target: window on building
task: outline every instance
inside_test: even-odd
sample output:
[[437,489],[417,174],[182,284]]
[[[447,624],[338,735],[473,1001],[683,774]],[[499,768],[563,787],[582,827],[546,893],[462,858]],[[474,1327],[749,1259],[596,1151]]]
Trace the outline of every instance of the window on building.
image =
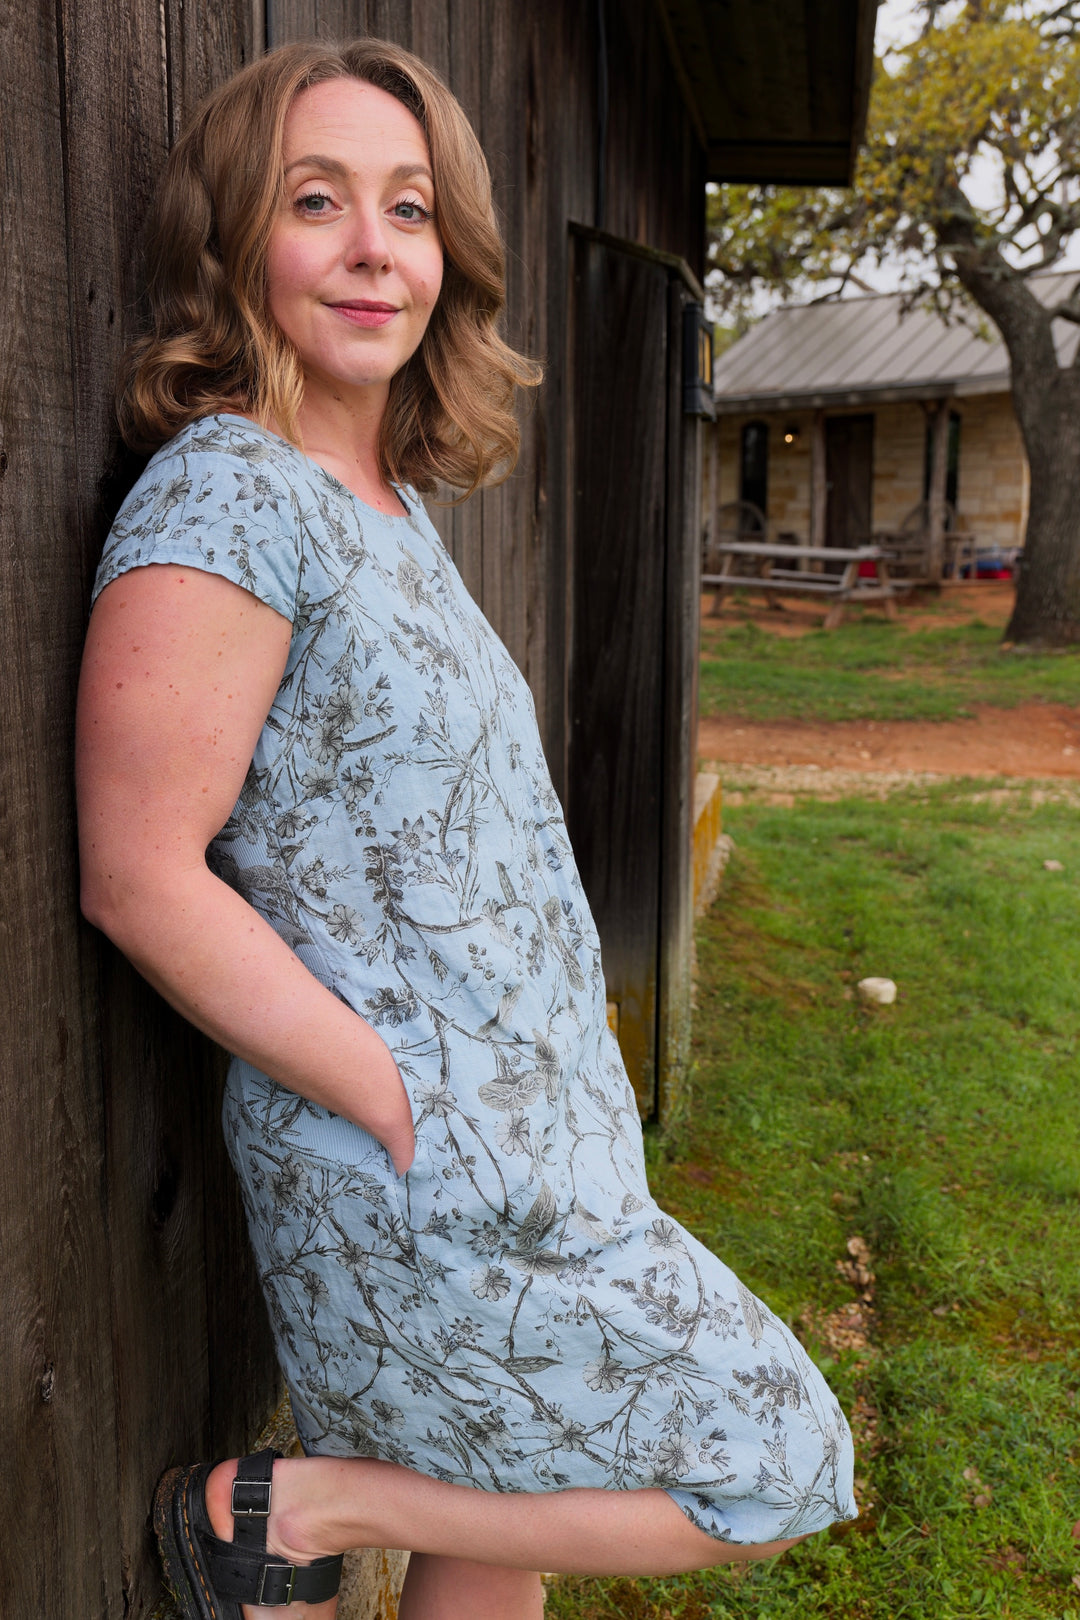
[[752,421],[743,426],[741,442],[740,499],[755,504],[763,514],[767,511],[768,456],[768,424],[763,421]]
[[[958,477],[961,419],[959,413],[950,411],[947,451],[947,466],[945,499],[954,510],[958,497]],[[930,489],[933,427],[933,419],[928,417],[926,425],[924,463],[924,480],[923,499],[929,499]]]

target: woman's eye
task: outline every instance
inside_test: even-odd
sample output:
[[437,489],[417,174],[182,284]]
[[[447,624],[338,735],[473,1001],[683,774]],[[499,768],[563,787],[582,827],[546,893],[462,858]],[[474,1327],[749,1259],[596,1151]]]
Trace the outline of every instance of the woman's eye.
[[420,202],[410,199],[404,199],[393,205],[392,211],[396,217],[410,223],[428,222],[432,217],[431,212]]
[[295,205],[298,212],[308,217],[322,217],[330,212],[332,207],[332,199],[323,193],[307,193],[297,198]]

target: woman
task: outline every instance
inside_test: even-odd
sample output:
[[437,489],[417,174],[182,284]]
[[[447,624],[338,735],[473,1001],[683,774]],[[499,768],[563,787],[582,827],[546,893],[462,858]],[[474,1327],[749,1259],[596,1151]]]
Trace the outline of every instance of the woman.
[[232,1052],[224,1122],[306,1458],[251,1458],[171,1470],[159,1487],[155,1513],[168,1573],[186,1616],[237,1619],[292,1604],[314,1620],[332,1617],[342,1550],[367,1545],[414,1548],[400,1608],[404,1620],[519,1620],[542,1612],[538,1571],[667,1573],[770,1554],[852,1512],[850,1436],[835,1401],[793,1337],[726,1269],[649,1201],[633,1097],[608,1027],[598,944],[539,745],[528,687],[465,591],[415,495],[441,479],[469,492],[508,464],[516,447],[510,396],[535,373],[496,336],[503,265],[483,155],[456,102],[422,62],[381,41],[286,47],[253,64],[204,103],[171,157],[151,233],[153,331],[135,353],[121,407],[128,442],[158,451],[121,511],[101,563],[80,694],[79,771],[85,910],[175,1007]]

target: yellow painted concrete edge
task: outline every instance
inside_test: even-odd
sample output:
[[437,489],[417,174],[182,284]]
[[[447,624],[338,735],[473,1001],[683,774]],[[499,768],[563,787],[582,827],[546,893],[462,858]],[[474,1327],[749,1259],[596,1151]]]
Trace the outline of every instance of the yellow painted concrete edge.
[[702,917],[717,896],[723,872],[735,842],[722,831],[722,788],[720,776],[702,769],[696,776],[693,831],[693,888],[695,917]]

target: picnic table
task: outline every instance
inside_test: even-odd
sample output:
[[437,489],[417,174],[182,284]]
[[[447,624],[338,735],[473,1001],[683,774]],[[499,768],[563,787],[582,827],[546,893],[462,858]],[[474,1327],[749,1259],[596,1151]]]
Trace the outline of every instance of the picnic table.
[[[851,548],[794,546],[784,542],[721,541],[714,542],[710,549],[710,561],[720,560],[720,572],[703,574],[702,584],[714,588],[714,612],[719,612],[725,591],[736,589],[764,591],[772,607],[779,605],[774,598],[787,594],[801,593],[821,598],[829,603],[824,622],[826,630],[840,625],[845,607],[850,601],[880,605],[888,618],[895,618],[897,590],[889,576],[887,552],[877,544]],[[836,572],[824,571],[832,564]],[[820,565],[820,571],[812,571],[815,564]],[[864,567],[872,564],[872,573]]]

